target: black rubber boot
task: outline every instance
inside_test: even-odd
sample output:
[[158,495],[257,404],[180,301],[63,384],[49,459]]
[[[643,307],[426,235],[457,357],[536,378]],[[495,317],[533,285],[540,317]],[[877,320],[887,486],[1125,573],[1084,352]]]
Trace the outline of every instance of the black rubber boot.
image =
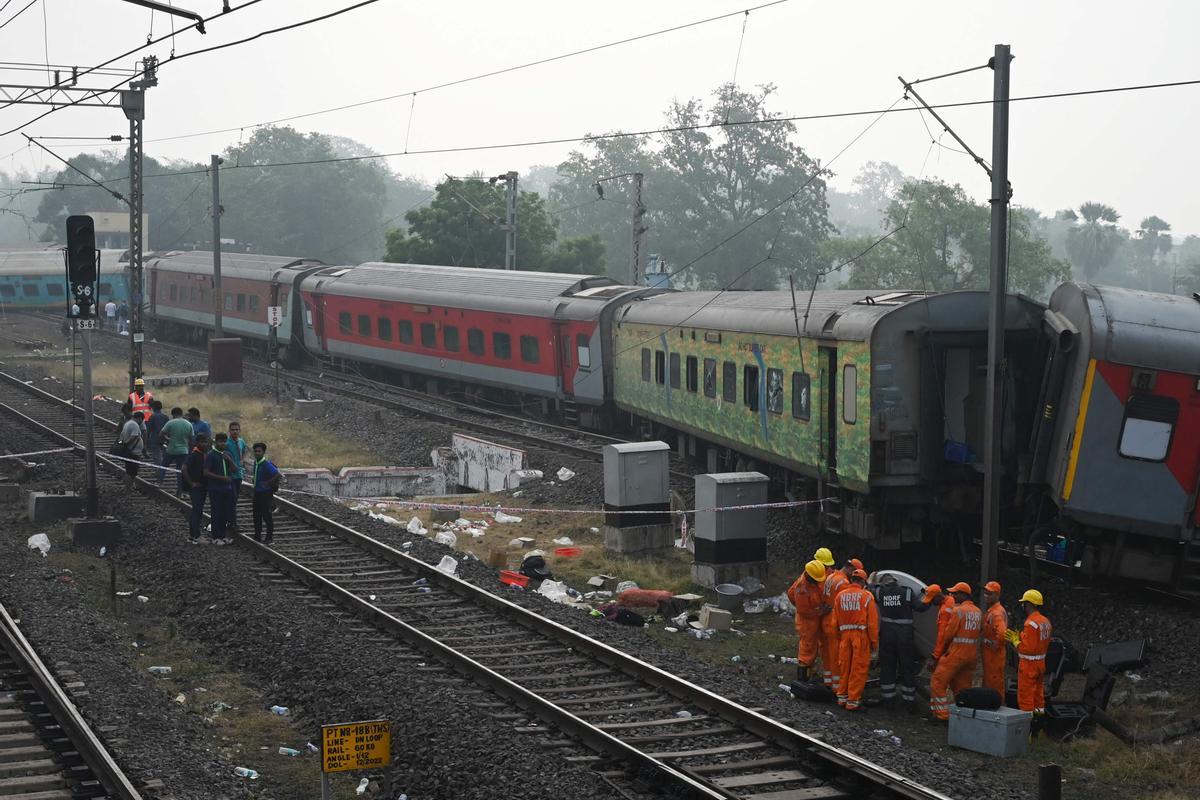
[[797,665],[797,681],[802,683],[808,681],[810,677],[810,667],[802,665]]

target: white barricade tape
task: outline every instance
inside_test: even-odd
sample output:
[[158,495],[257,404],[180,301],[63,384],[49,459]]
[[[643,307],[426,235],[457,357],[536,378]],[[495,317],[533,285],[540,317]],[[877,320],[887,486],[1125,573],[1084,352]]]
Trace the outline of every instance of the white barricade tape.
[[76,448],[70,447],[60,448],[14,454],[0,454],[0,459],[21,459],[34,456],[60,453],[73,451]]

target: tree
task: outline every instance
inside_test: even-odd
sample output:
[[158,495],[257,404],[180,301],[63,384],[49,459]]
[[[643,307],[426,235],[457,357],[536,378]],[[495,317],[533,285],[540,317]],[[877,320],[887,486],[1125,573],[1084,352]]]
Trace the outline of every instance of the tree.
[[[505,265],[506,234],[502,228],[505,216],[505,189],[492,181],[450,179],[437,186],[436,196],[428,206],[407,212],[408,231],[394,230],[388,233],[385,260],[393,262],[499,268]],[[542,197],[532,192],[520,192],[518,199],[517,265],[519,269],[564,271],[593,273],[602,269],[604,247],[597,236],[557,241],[556,225],[548,214]]]
[[1073,224],[1067,235],[1067,251],[1073,264],[1082,271],[1087,280],[1094,280],[1097,274],[1112,262],[1122,241],[1122,236],[1116,225],[1120,215],[1111,207],[1097,202],[1086,202],[1079,207],[1079,217],[1083,217],[1083,224],[1077,224],[1078,218],[1073,215],[1067,217]]
[[775,87],[767,85],[748,92],[728,83],[716,89],[709,104],[697,99],[674,103],[667,112],[661,148],[654,150],[646,138],[633,136],[586,142],[591,153],[574,152],[557,170],[562,179],[551,196],[556,206],[583,206],[563,213],[563,229],[572,233],[598,233],[613,254],[622,256],[608,267],[614,275],[624,278],[631,239],[631,194],[620,180],[605,181],[603,198],[598,198],[595,185],[599,179],[636,172],[645,174],[646,251],[659,253],[681,267],[690,263],[689,274],[698,286],[744,289],[776,287],[780,271],[798,269],[808,275],[819,267],[818,246],[830,233],[824,175],[799,145],[791,141],[796,127],[790,122],[763,123],[775,116],[767,109]]
[[[931,180],[907,182],[889,206],[885,216],[887,228],[894,233],[881,241],[876,236],[827,243],[822,252],[829,269],[851,260],[848,286],[852,288],[897,288],[936,291],[988,288],[990,269],[990,210],[970,199],[960,185]],[[1010,213],[1008,290],[1043,298],[1051,286],[1070,277],[1069,264],[1053,256],[1048,244],[1034,233],[1028,215],[1016,208]]]
[[1166,257],[1173,247],[1170,224],[1155,215],[1143,219],[1131,242],[1132,261],[1130,265],[1131,283],[1134,287],[1155,291],[1170,292],[1172,279],[1171,269],[1166,262]]

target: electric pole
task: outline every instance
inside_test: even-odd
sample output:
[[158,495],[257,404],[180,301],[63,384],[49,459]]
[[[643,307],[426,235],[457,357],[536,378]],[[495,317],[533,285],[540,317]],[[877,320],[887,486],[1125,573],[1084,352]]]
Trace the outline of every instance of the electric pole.
[[640,285],[644,274],[643,237],[648,228],[641,222],[647,210],[642,199],[643,173],[637,172],[632,175],[634,182],[634,207],[632,219],[632,252],[630,285],[636,286]]
[[505,180],[506,200],[506,218],[505,223],[502,227],[506,234],[505,270],[516,270],[517,211],[518,193],[518,172],[510,171],[501,176]]
[[1004,354],[1005,316],[1008,247],[1007,236],[1008,209],[1010,198],[1008,174],[1009,103],[1010,81],[1010,46],[997,44],[991,64],[994,74],[993,126],[990,251],[990,282],[988,328],[988,355],[985,450],[982,547],[981,552],[981,583],[995,579],[998,562],[998,543],[1000,523],[1000,502],[1003,437],[1003,409],[1007,367]]
[[211,158],[210,164],[212,189],[213,251],[213,294],[214,328],[213,338],[218,339],[224,338],[223,333],[223,295],[221,277],[221,253],[220,218],[223,210],[220,203],[219,174],[219,167],[223,160],[214,154]]
[[130,348],[129,391],[133,393],[135,380],[142,376],[142,346],[145,339],[142,320],[144,296],[143,285],[143,123],[145,115],[145,89],[157,85],[156,71],[157,57],[147,56],[143,61],[142,78],[129,83],[131,88],[120,92],[121,108],[130,122],[129,145],[130,181],[129,299],[130,317]]

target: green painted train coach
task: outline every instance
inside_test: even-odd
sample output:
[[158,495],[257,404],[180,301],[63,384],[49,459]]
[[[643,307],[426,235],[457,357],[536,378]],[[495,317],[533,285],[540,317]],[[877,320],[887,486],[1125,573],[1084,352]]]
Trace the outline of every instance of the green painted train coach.
[[[667,293],[634,300],[617,311],[613,334],[613,403],[651,434],[706,462],[709,471],[755,469],[767,473],[786,497],[825,499],[818,518],[828,532],[849,534],[884,549],[920,539],[931,524],[952,523],[979,508],[986,397],[987,293],[979,291],[946,292],[834,290],[793,295],[785,291]],[[1041,374],[1038,364],[1043,305],[1022,296],[1007,297],[1004,453],[1008,473],[1016,477],[1017,454],[1030,426]]]

